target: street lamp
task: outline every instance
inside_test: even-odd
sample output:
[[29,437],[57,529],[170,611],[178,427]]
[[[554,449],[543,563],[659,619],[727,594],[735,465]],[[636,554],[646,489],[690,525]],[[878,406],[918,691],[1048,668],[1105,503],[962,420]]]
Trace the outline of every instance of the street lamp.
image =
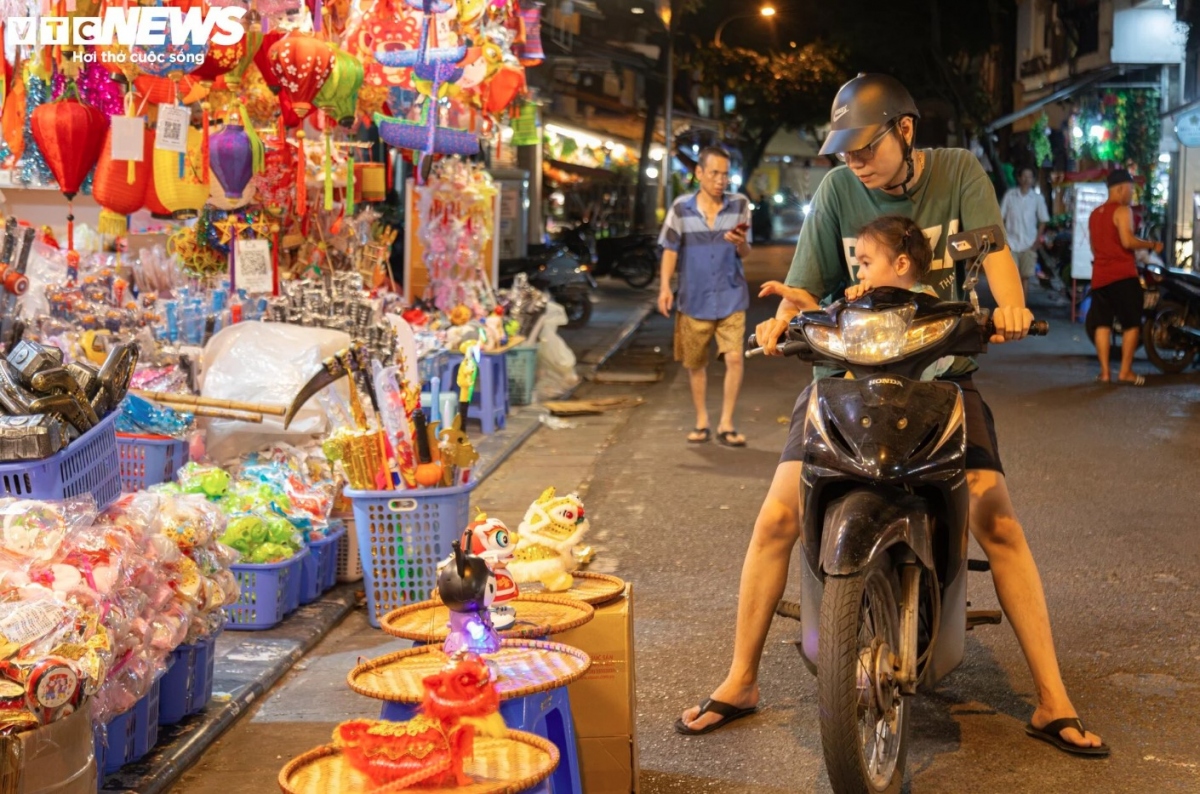
[[714,37],[714,46],[718,47],[722,46],[721,36],[726,26],[731,22],[738,19],[755,17],[772,18],[777,14],[776,10],[771,4],[766,4],[761,7],[757,13],[750,13],[736,14],[725,19],[718,27]]

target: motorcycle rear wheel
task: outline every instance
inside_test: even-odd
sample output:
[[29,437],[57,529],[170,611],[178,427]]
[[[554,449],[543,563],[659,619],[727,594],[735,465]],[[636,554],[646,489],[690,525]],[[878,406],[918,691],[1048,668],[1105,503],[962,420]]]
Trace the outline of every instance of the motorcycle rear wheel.
[[879,673],[892,668],[887,655],[899,653],[900,622],[896,578],[885,557],[864,571],[848,576],[827,577],[822,599],[818,657],[818,688],[822,744],[827,771],[835,794],[898,794],[902,787],[909,732],[909,707],[894,683]]
[[1185,307],[1175,302],[1163,301],[1155,308],[1154,313],[1145,323],[1142,334],[1144,346],[1147,357],[1156,368],[1165,373],[1174,374],[1182,372],[1191,365],[1196,356],[1196,348],[1188,344],[1180,345],[1170,341],[1170,327],[1183,325],[1186,312]]
[[630,287],[642,290],[652,284],[658,274],[658,262],[653,256],[645,252],[641,252],[627,257],[621,264],[620,270],[622,277]]

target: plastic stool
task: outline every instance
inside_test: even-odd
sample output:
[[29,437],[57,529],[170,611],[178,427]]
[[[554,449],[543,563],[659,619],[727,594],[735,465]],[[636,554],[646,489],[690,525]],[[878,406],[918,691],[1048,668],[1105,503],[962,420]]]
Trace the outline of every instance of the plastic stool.
[[[488,435],[505,426],[509,407],[507,365],[507,357],[505,353],[494,354],[484,353],[481,357],[476,387],[466,419],[475,419],[480,421],[483,435]],[[457,389],[456,381],[459,368],[463,360],[463,354],[453,354],[447,369],[448,380],[443,380],[442,389]]]
[[[531,794],[583,794],[576,736],[567,688],[562,686],[524,697],[501,701],[500,713],[509,729],[527,731],[548,740],[560,750],[560,762],[547,782],[529,789]],[[397,702],[384,702],[380,719],[391,721],[407,721],[417,715],[417,705]]]

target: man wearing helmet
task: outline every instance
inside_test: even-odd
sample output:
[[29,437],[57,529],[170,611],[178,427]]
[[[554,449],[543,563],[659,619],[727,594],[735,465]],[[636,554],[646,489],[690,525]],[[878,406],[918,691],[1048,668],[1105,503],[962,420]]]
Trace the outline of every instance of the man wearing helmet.
[[[962,149],[921,150],[914,147],[917,106],[904,86],[888,75],[860,75],[840,88],[831,112],[831,129],[820,154],[835,155],[847,165],[832,170],[817,188],[785,283],[767,282],[760,294],[783,297],[775,317],[757,326],[756,337],[768,354],[778,354],[777,342],[797,312],[818,307],[821,299],[837,297],[856,282],[854,242],[860,228],[880,215],[899,214],[912,218],[924,231],[934,251],[933,266],[925,281],[945,300],[963,300],[954,267],[946,251],[946,238],[961,231],[1003,224],[994,189],[974,155]],[[975,364],[962,358],[942,377],[955,380],[963,391],[968,437],[967,457],[971,530],[988,557],[1000,603],[1027,658],[1039,700],[1027,732],[1068,752],[1107,755],[1108,748],[1079,722],[1060,675],[1041,580],[1008,493],[999,458],[991,414],[971,380]],[[686,710],[675,729],[687,735],[706,733],[755,710],[759,699],[758,668],[775,606],[783,596],[792,549],[800,534],[801,508],[799,492],[804,404],[798,403],[785,448],[757,520],[742,572],[733,660],[726,678],[703,705]],[[1025,307],[1022,283],[1013,255],[1007,247],[988,256],[983,266],[998,307],[993,313],[997,344],[1026,336],[1033,317]]]

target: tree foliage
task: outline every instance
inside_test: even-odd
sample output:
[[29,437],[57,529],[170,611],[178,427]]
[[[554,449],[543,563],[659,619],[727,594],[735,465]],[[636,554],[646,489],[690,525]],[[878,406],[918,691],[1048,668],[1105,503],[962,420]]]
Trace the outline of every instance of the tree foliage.
[[816,42],[785,52],[762,53],[734,47],[696,47],[687,57],[687,65],[696,75],[701,86],[708,89],[716,88],[720,96],[731,94],[736,98],[736,118],[733,131],[743,153],[746,173],[751,173],[760,161],[771,138],[781,129],[803,129],[827,122],[831,101],[837,89],[847,77],[838,50],[823,43]]

